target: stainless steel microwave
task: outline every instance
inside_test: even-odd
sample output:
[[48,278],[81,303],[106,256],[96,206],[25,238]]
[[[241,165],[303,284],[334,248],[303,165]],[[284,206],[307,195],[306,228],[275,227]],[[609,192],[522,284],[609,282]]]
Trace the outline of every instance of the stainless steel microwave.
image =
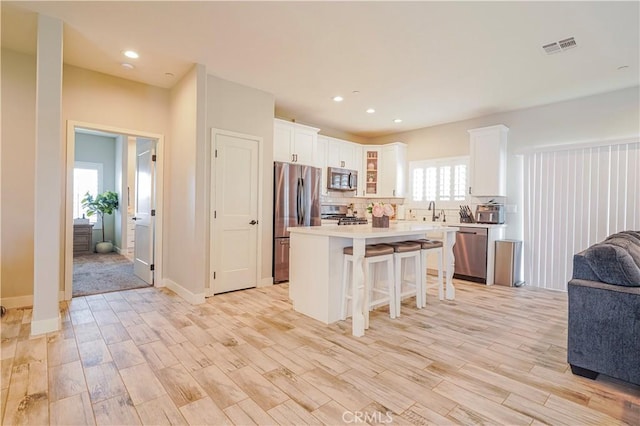
[[357,189],[357,171],[353,170],[338,168],[330,167],[328,168],[327,183],[327,188],[330,190],[351,191]]

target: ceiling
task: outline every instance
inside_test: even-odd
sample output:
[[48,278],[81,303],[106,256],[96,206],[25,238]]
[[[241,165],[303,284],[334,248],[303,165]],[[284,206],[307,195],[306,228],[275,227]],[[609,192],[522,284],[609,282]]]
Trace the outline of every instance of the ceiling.
[[[365,138],[373,137],[506,111],[541,105],[639,85],[640,2],[262,2],[164,1],[2,2],[2,46],[18,51],[35,52],[36,12],[64,20],[64,63],[170,89],[194,63],[205,64],[208,74],[275,94],[277,115],[320,127],[325,126]],[[547,56],[541,46],[574,36],[577,47]],[[122,51],[131,48],[141,53],[132,71],[122,68]],[[331,100],[336,94],[345,97],[341,104]],[[375,114],[365,113],[366,108],[375,108]]]

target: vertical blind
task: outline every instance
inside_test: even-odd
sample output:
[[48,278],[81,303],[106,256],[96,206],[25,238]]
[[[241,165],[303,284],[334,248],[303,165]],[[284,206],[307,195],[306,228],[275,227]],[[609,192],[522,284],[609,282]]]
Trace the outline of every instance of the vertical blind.
[[524,155],[524,267],[525,281],[530,285],[550,289],[566,291],[568,281],[572,276],[573,255],[619,231],[640,229],[640,142],[633,141],[600,146],[530,153]]

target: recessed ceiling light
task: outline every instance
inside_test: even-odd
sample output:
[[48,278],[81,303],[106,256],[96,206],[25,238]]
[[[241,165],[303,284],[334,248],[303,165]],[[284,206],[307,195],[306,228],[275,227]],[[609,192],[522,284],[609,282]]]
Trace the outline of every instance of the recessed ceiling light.
[[371,114],[375,113],[375,109],[371,108],[370,108],[365,111],[370,114]]
[[395,123],[401,123],[402,121],[402,119],[398,118],[397,118],[392,121]]
[[121,65],[122,67],[130,70],[135,68],[134,65],[133,65],[129,63],[121,63]]
[[124,56],[129,57],[127,58],[135,59],[139,58],[139,54],[135,51],[131,50],[125,50],[127,51],[123,51]]
[[351,92],[355,95],[358,95],[360,92],[357,90],[355,90]]
[[341,96],[334,96],[332,101],[339,102],[343,101],[344,98]]

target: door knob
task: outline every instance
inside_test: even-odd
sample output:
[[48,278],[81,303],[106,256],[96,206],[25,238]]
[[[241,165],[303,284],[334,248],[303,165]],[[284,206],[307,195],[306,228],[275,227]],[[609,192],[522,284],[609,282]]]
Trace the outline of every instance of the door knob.
[[136,221],[137,219],[137,217],[132,217],[132,220]]
[[256,220],[252,220],[248,223],[251,225],[255,225],[258,224],[258,221]]

